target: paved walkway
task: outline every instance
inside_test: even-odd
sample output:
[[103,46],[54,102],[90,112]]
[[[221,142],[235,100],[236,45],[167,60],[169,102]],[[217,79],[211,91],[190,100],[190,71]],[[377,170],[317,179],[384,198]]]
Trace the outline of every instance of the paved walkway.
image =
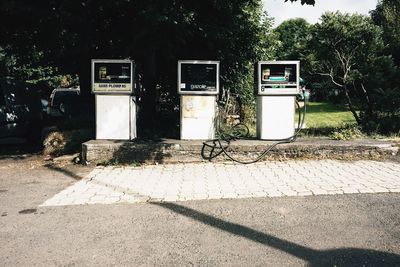
[[87,204],[135,203],[149,201],[179,201],[209,199],[265,197],[296,196],[302,196],[332,194],[400,192],[400,164],[393,162],[361,161],[347,162],[328,160],[314,161],[263,162],[251,165],[221,164],[208,163],[204,164],[190,164],[162,165],[138,167],[97,167],[86,178],[67,188],[45,202],[41,206],[76,205]]

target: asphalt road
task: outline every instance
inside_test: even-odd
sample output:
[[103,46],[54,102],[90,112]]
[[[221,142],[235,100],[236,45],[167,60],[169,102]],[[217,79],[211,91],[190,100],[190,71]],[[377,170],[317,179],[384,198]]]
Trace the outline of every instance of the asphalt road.
[[158,203],[68,206],[37,208],[47,199],[78,180],[91,170],[87,167],[54,165],[43,161],[39,156],[21,155],[17,157],[4,157],[0,162],[0,266],[103,266],[114,265],[139,266],[400,266],[400,194],[362,194],[323,196],[268,198]]

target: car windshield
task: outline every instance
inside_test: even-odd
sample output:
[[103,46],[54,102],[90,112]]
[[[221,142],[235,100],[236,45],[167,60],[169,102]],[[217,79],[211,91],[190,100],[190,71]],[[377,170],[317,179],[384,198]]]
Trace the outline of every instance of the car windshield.
[[75,95],[79,94],[75,91],[60,91],[56,93],[55,96],[57,97],[61,97],[69,95]]
[[53,104],[57,105],[66,100],[70,100],[70,97],[73,97],[78,96],[79,93],[76,91],[72,91],[72,90],[70,91],[56,91],[53,100]]

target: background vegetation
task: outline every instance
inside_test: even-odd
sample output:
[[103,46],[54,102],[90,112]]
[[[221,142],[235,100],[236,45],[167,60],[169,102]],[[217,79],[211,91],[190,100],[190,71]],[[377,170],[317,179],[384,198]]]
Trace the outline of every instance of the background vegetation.
[[[180,59],[208,59],[221,61],[221,83],[223,89],[220,96],[220,102],[227,114],[238,115],[250,121],[254,113],[253,78],[253,63],[259,60],[301,59],[302,75],[311,91],[313,101],[328,102],[349,109],[358,125],[366,132],[396,133],[400,132],[400,53],[400,8],[398,0],[381,0],[369,16],[355,14],[327,13],[322,16],[320,22],[313,25],[302,19],[287,20],[273,30],[272,26],[273,18],[264,13],[261,0],[210,0],[194,1],[172,0],[114,0],[48,0],[44,1],[4,0],[0,4],[0,15],[3,21],[0,25],[0,76],[29,81],[40,85],[46,93],[56,86],[80,85],[82,96],[88,103],[93,100],[90,90],[90,60],[94,58],[130,58],[136,61],[139,102],[139,129],[146,129],[144,135],[173,133],[178,123],[178,97],[176,93],[176,62]],[[314,0],[300,0],[304,4],[313,4]]]

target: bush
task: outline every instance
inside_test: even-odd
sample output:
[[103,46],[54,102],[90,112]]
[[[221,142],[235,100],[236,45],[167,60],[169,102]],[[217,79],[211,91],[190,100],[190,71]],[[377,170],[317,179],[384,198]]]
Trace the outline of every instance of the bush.
[[51,132],[44,138],[43,145],[44,149],[43,152],[45,155],[56,156],[60,156],[66,154],[77,152],[81,151],[81,144],[93,138],[94,134],[92,129],[78,129],[80,130],[61,131],[57,131]]

